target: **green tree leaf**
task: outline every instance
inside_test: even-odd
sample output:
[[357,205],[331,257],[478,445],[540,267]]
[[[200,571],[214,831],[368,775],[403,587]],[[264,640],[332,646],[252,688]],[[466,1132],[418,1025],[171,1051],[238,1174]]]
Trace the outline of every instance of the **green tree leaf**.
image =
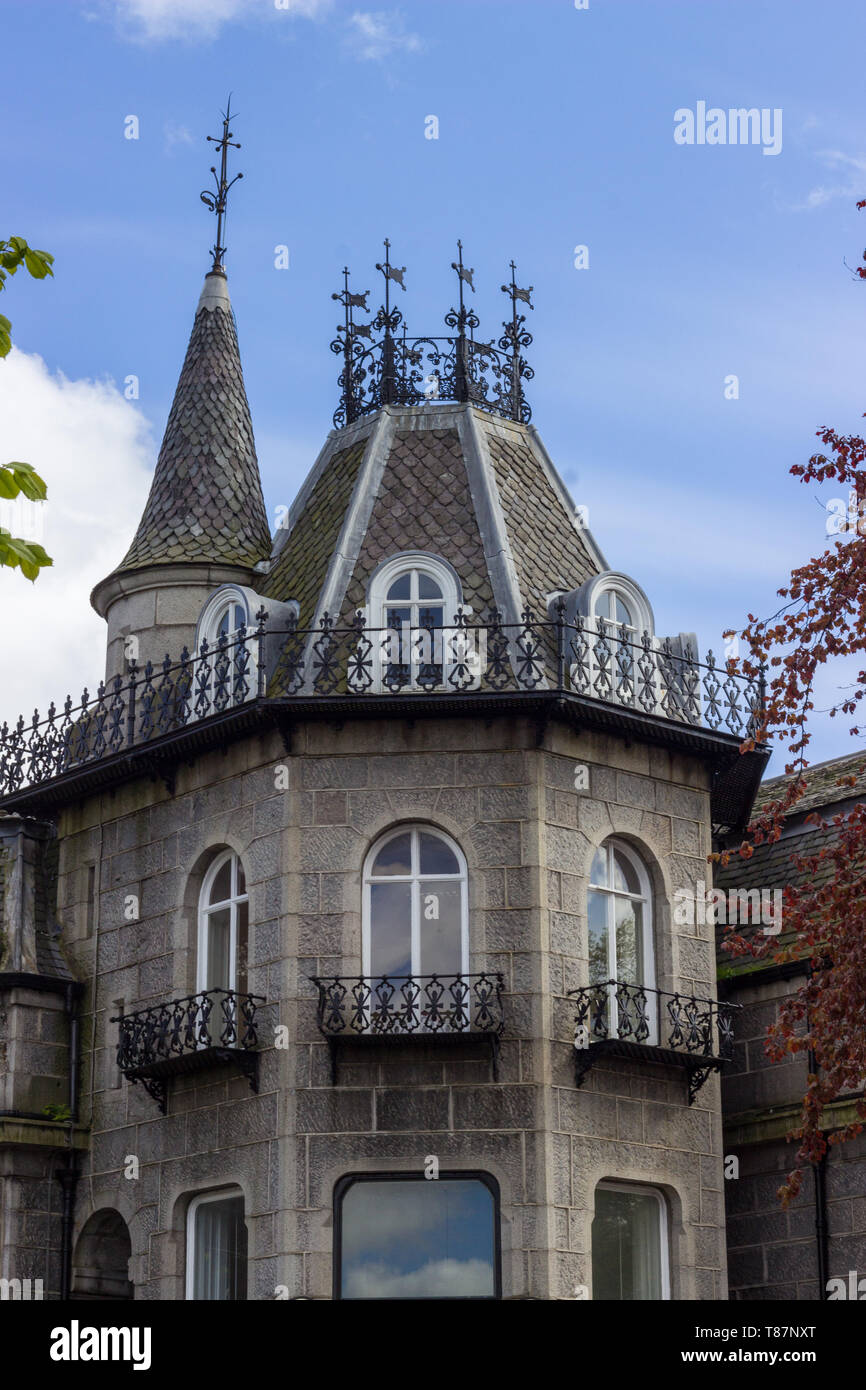
[[47,496],[47,486],[31,464],[20,462],[12,462],[7,465],[0,465],[0,497],[11,499],[22,493],[31,501],[45,501]]
[[23,575],[34,582],[41,569],[54,564],[41,545],[14,537],[0,526],[0,565],[12,568],[20,567]]

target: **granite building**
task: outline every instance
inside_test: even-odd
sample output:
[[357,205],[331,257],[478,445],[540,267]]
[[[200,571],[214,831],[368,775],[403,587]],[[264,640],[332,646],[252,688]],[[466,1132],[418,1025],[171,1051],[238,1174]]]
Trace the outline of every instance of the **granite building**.
[[43,1280],[47,1297],[162,1299],[471,1297],[718,1300],[728,1297],[720,1072],[740,1036],[737,1010],[718,1000],[713,926],[678,921],[674,896],[708,878],[713,835],[742,830],[762,773],[763,757],[738,753],[761,692],[699,652],[692,634],[657,635],[650,601],[634,577],[610,569],[528,418],[524,289],[505,285],[509,314],[499,346],[477,340],[460,257],[448,339],[407,340],[387,293],[399,275],[385,253],[385,302],[368,333],[352,319],[360,298],[343,290],[342,401],[321,452],[273,539],[268,526],[226,277],[219,258],[206,278],[146,508],[126,556],[92,594],[107,629],[107,673],[96,693],[3,733],[0,766],[3,908],[0,971],[0,1277]]
[[[866,1293],[862,1272],[866,1271],[866,1134],[828,1149],[821,1163],[806,1169],[801,1191],[786,1212],[780,1208],[777,1191],[794,1164],[795,1147],[785,1138],[798,1122],[808,1074],[817,1064],[808,1052],[789,1055],[783,1062],[769,1063],[763,1042],[782,1002],[808,978],[808,958],[777,964],[772,959],[732,958],[724,949],[719,935],[719,989],[721,997],[739,1005],[733,1055],[722,1082],[725,1153],[737,1158],[737,1180],[725,1182],[730,1297],[738,1299],[862,1299]],[[866,783],[862,751],[815,765],[805,771],[806,791],[784,819],[781,837],[772,845],[756,846],[747,871],[750,883],[760,883],[767,891],[808,881],[794,857],[814,855],[839,843],[841,818],[862,801]],[[847,1093],[825,1108],[821,1126],[827,1136],[856,1120],[855,1096]],[[729,892],[743,876],[742,861],[735,857],[715,874],[718,887]],[[788,779],[778,776],[762,783],[756,807],[781,797]],[[819,870],[824,882],[832,871],[830,862]]]

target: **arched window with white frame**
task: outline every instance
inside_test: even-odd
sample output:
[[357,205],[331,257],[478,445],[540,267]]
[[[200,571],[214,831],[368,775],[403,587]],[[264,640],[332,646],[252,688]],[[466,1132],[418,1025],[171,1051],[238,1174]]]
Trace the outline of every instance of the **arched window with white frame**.
[[[468,882],[466,861],[458,845],[442,831],[425,824],[398,827],[381,836],[368,854],[363,877],[363,974],[370,983],[373,1010],[387,1008],[393,994],[395,1010],[403,1010],[409,998],[419,1007],[419,1019],[428,1000],[430,976],[447,982],[467,974],[469,963],[468,924]],[[422,982],[419,1001],[415,985],[406,985],[407,980]]]
[[454,619],[460,607],[468,615],[471,610],[463,606],[460,581],[451,566],[439,558],[424,552],[403,552],[380,565],[371,578],[369,592],[369,628],[375,633],[376,673],[377,686],[393,690],[434,690],[447,686],[449,673],[468,655],[471,667],[471,652],[463,650],[472,639],[460,636],[454,626]]
[[196,981],[196,992],[217,990],[235,992],[244,992],[248,927],[248,899],[244,868],[240,858],[233,850],[227,849],[217,855],[204,875],[199,896]]
[[653,1045],[658,1041],[658,1026],[653,943],[651,878],[642,859],[629,843],[612,836],[595,850],[591,866],[587,914],[588,918],[589,984],[601,987],[594,1006],[595,1034]]
[[[202,718],[253,698],[257,692],[257,665],[255,631],[255,621],[246,592],[238,585],[226,584],[217,589],[204,605],[198,622],[193,655],[194,665],[189,699],[192,716]],[[207,648],[203,655],[203,645],[206,641]]]
[[645,712],[656,713],[658,704],[656,646],[652,608],[645,593],[628,575],[605,570],[565,597],[568,627],[569,677],[574,691],[597,699],[642,708]]

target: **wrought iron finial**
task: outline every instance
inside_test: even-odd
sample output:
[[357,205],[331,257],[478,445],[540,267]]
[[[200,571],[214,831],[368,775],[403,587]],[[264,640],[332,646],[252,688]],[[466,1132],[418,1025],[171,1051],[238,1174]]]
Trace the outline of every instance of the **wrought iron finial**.
[[244,176],[240,172],[229,182],[227,175],[227,152],[229,147],[240,149],[241,145],[231,138],[233,133],[229,127],[232,117],[230,106],[231,93],[223,116],[223,132],[221,137],[206,136],[208,141],[214,143],[221,154],[220,168],[218,173],[216,166],[211,166],[211,172],[214,176],[215,192],[203,191],[200,195],[202,201],[217,217],[217,229],[216,242],[212,250],[212,272],[225,274],[223,260],[226,250],[223,241],[225,228],[227,195],[232,185]]
[[370,290],[360,293],[349,291],[349,269],[344,267],[344,286],[342,291],[333,293],[331,298],[344,306],[344,323],[336,327],[337,336],[330,346],[332,351],[343,356],[343,369],[341,375],[342,387],[340,413],[342,424],[351,423],[360,412],[356,405],[354,386],[354,368],[357,357],[363,353],[363,346],[358,340],[362,337],[372,340],[373,333],[371,324],[354,324],[352,311],[356,307],[368,312],[367,300]]
[[384,263],[376,263],[376,269],[383,274],[385,286],[385,301],[372,323],[373,328],[384,333],[381,358],[380,389],[382,404],[395,404],[397,397],[397,368],[394,346],[394,336],[403,318],[399,311],[390,307],[390,281],[394,281],[405,291],[404,277],[407,267],[395,267],[390,264],[390,240],[386,237],[384,241],[385,253]]
[[510,263],[511,277],[510,284],[502,284],[501,291],[509,296],[511,303],[511,322],[503,321],[503,334],[499,340],[500,348],[511,355],[509,368],[511,417],[527,424],[532,416],[523,394],[523,381],[533,379],[534,371],[522,354],[522,349],[532,344],[532,335],[525,327],[525,315],[517,313],[517,301],[521,302],[533,309],[530,297],[534,287],[521,288],[516,285],[516,266],[513,259]]
[[405,293],[406,287],[403,279],[407,266],[399,267],[391,266],[389,256],[391,244],[387,236],[384,240],[385,256],[384,263],[377,263],[375,268],[383,274],[385,283],[385,301],[384,310],[387,317],[390,313],[390,281],[395,281]]
[[464,310],[463,293],[463,283],[467,283],[472,291],[475,292],[475,287],[473,282],[474,268],[467,269],[463,266],[462,251],[462,242],[459,238],[457,242],[458,252],[458,262],[451,262],[451,268],[457,273],[458,277],[460,311],[462,316]]

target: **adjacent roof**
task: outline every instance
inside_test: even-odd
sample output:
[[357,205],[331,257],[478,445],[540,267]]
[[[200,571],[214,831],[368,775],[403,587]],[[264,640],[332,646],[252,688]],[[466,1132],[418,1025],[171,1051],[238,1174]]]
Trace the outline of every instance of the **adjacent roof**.
[[[826,806],[866,794],[866,748],[856,752],[822,762],[806,769],[803,775],[807,785],[807,790],[791,810],[791,816],[805,814]],[[780,775],[762,783],[755,802],[755,812],[759,811],[770,801],[778,800],[793,779],[792,775]],[[838,786],[839,778],[854,777],[854,786]]]
[[[817,855],[823,849],[832,849],[840,840],[840,826],[832,824],[832,818],[866,791],[866,751],[862,750],[808,767],[804,774],[808,789],[786,817],[782,837],[773,843],[758,845],[748,861],[733,853],[727,866],[716,866],[713,876],[714,886],[726,892],[756,886],[768,892],[787,887],[821,887],[832,879],[835,867],[829,857],[808,873],[794,864],[795,857]],[[725,934],[718,932],[718,960],[727,976],[755,973],[757,966],[748,956],[736,961],[720,946]],[[753,815],[770,801],[779,799],[793,775],[781,775],[763,782],[755,802]],[[822,825],[805,822],[809,813],[822,813]],[[855,776],[855,786],[838,786],[839,778]],[[783,945],[788,939],[783,933],[779,940]],[[764,967],[773,961],[760,963]]]
[[136,536],[117,571],[127,571],[156,564],[192,561],[223,562],[252,567],[270,554],[271,541],[260,481],[251,419],[245,391],[234,318],[224,274],[212,272],[206,276],[148,499]]

